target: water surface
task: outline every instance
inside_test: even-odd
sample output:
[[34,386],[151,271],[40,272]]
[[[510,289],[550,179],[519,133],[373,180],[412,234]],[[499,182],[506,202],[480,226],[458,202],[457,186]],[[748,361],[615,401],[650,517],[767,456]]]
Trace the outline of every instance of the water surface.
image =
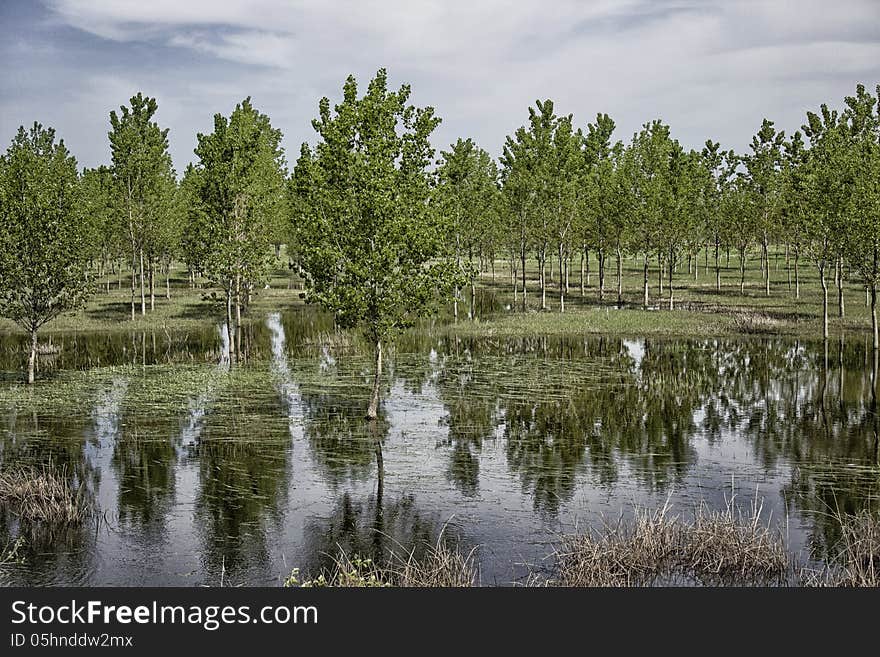
[[[0,515],[0,542],[26,532],[25,564],[5,570],[5,583],[32,585],[278,585],[294,567],[314,573],[340,548],[377,559],[389,550],[406,551],[446,537],[467,550],[476,546],[482,584],[509,584],[550,565],[547,557],[562,534],[631,513],[633,506],[671,505],[685,515],[702,502],[719,509],[733,493],[744,506],[758,500],[767,519],[782,526],[791,549],[806,561],[823,557],[838,538],[828,510],[877,510],[880,472],[869,344],[856,338],[824,345],[777,338],[726,340],[611,338],[455,339],[423,330],[405,336],[390,355],[382,417],[375,423],[363,419],[372,378],[370,354],[336,337],[327,316],[299,309],[247,327],[242,339],[248,363],[232,366],[222,325],[193,332],[74,334],[52,338],[60,352],[41,358],[41,380],[33,391],[17,383],[23,356],[20,337],[0,336],[0,460],[5,465],[20,462],[49,463],[68,472],[93,500],[99,519],[73,530],[47,535],[22,527],[13,514]],[[376,445],[381,445],[385,476],[379,477]]]

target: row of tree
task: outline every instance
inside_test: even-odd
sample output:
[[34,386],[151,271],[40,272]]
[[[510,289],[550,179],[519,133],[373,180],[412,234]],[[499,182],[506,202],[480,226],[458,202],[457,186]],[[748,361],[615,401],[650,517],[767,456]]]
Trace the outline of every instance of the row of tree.
[[156,100],[138,94],[110,117],[111,164],[78,172],[74,159],[49,128],[20,129],[0,163],[0,252],[0,302],[3,312],[31,334],[31,381],[39,328],[62,311],[75,306],[100,282],[130,278],[130,317],[152,311],[164,275],[166,297],[173,260],[187,263],[191,282],[206,281],[223,294],[233,359],[236,330],[255,291],[265,283],[282,243],[305,282],[306,298],[334,312],[340,325],[362,328],[375,347],[376,381],[368,415],[376,416],[384,344],[441,301],[451,298],[456,319],[464,291],[470,289],[468,315],[473,318],[476,279],[502,259],[508,261],[515,306],[527,310],[527,262],[537,260],[539,307],[546,310],[554,277],[559,310],[564,311],[572,270],[579,259],[581,295],[589,283],[591,260],[598,263],[598,296],[605,299],[611,258],[616,268],[616,297],[623,303],[623,259],[638,258],[643,272],[642,303],[651,302],[650,268],[656,262],[658,303],[667,289],[669,308],[675,307],[675,274],[686,265],[696,278],[698,254],[714,263],[715,285],[721,288],[721,252],[739,253],[740,291],[744,291],[746,262],[758,250],[765,294],[770,294],[770,251],[784,247],[794,294],[800,295],[799,263],[805,258],[816,264],[823,290],[824,336],[828,335],[828,271],[834,267],[842,315],[844,276],[857,275],[869,294],[877,346],[876,289],[880,268],[880,102],[860,85],[839,112],[823,106],[788,138],[765,119],[747,154],[739,155],[709,140],[700,151],[684,149],[660,120],[648,123],[627,142],[614,139],[615,123],[604,113],[584,128],[576,128],[572,115],[558,116],[551,100],[536,102],[525,124],[507,139],[498,163],[471,140],[459,139],[436,160],[429,137],[440,121],[432,109],[411,106],[409,86],[390,91],[382,69],[361,94],[351,76],[337,105],[323,98],[313,125],[320,139],[314,147],[304,144],[292,171],[288,172],[279,130],[245,98],[228,117],[216,114],[212,133],[197,135],[196,159],[178,180],[168,152],[168,131],[155,122]]

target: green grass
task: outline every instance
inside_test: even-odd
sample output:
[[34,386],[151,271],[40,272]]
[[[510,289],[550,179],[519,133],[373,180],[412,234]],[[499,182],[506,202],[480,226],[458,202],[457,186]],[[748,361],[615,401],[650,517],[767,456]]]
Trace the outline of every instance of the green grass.
[[[652,260],[649,273],[650,303],[656,310],[642,309],[642,262],[640,258],[623,258],[623,308],[617,309],[616,261],[608,257],[604,300],[599,300],[596,255],[592,253],[589,282],[581,295],[579,257],[573,259],[564,315],[559,312],[558,266],[548,284],[547,310],[541,310],[536,260],[527,262],[528,310],[521,313],[521,302],[514,303],[507,260],[496,260],[494,281],[487,271],[479,277],[478,288],[494,300],[495,312],[485,312],[475,321],[467,321],[467,290],[461,303],[458,323],[445,323],[451,312],[444,313],[441,331],[468,336],[508,336],[597,334],[695,336],[728,336],[756,333],[814,338],[821,337],[821,290],[816,266],[802,258],[800,265],[800,298],[795,299],[783,252],[771,253],[771,296],[765,294],[757,253],[747,261],[745,293],[740,293],[738,260],[733,253],[729,262],[722,256],[722,289],[716,289],[714,269],[705,270],[705,259],[701,256],[696,280],[684,264],[675,275],[675,310],[669,311],[666,279],[662,295],[658,295],[657,264]],[[77,331],[183,330],[201,328],[224,318],[222,294],[207,287],[191,288],[182,265],[172,272],[171,299],[165,299],[164,277],[157,281],[155,310],[130,318],[129,278],[123,273],[121,290],[114,276],[108,293],[103,285],[84,308],[61,315],[41,330],[43,334]],[[845,317],[839,318],[833,268],[828,273],[830,326],[832,333],[869,333],[871,323],[863,289],[853,275],[844,285]],[[256,289],[248,317],[260,321],[267,313],[302,304],[298,281],[287,269],[284,254],[266,289]],[[0,318],[0,334],[20,331],[12,322]]]
[[[515,304],[507,261],[497,261],[495,281],[485,273],[481,276],[480,287],[493,292],[497,303],[508,308],[499,314],[482,316],[475,321],[463,319],[445,329],[458,334],[472,336],[510,336],[590,334],[697,336],[731,336],[752,333],[821,339],[822,321],[822,298],[818,271],[812,263],[802,258],[799,266],[800,296],[795,298],[792,260],[792,282],[790,287],[784,252],[770,254],[771,294],[766,296],[757,253],[747,261],[744,293],[740,293],[740,274],[738,259],[732,253],[729,266],[723,256],[721,262],[721,289],[716,289],[714,267],[706,272],[704,258],[700,256],[697,280],[683,265],[674,276],[674,310],[668,310],[669,293],[665,274],[662,295],[658,295],[657,264],[652,260],[649,272],[649,305],[656,309],[644,310],[642,294],[643,272],[641,258],[623,258],[623,308],[617,309],[616,261],[608,257],[604,299],[600,301],[596,260],[592,253],[589,282],[581,296],[579,258],[573,259],[564,314],[560,313],[558,267],[554,267],[554,279],[548,283],[547,310],[540,310],[541,300],[536,261],[527,262],[527,313],[521,311],[521,298]],[[870,315],[865,303],[864,289],[853,276],[843,284],[845,316],[839,318],[833,266],[826,276],[829,293],[829,324],[831,333],[869,333]],[[466,316],[467,298],[466,292],[461,316]]]

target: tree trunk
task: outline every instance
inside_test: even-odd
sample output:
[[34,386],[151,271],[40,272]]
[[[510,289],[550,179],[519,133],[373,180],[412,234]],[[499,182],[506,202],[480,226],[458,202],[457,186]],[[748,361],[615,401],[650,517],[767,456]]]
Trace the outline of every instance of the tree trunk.
[[564,270],[564,248],[561,242],[558,248],[559,268],[559,283],[560,305],[560,312],[564,313],[565,309],[565,280],[566,278]]
[[547,310],[546,299],[546,290],[547,286],[546,273],[546,251],[545,247],[542,247],[539,253],[539,279],[541,291],[541,310]]
[[616,250],[617,270],[617,302],[618,306],[622,306],[622,255],[621,250],[619,244]]
[[740,282],[740,292],[741,296],[744,296],[744,289],[745,281],[744,283],[745,275],[745,250],[740,248],[740,255],[739,253],[741,279]]
[[836,261],[836,281],[838,296],[838,316],[841,318],[845,317],[845,305],[843,293],[843,281],[844,275],[842,259],[839,255]]
[[872,282],[870,287],[871,299],[871,311],[872,333],[872,349],[876,352],[880,346],[880,342],[878,342],[878,327],[876,303],[877,299],[876,288],[876,282]]
[[763,251],[765,263],[765,288],[766,296],[770,296],[770,275],[769,256],[768,243],[765,237],[763,244]]
[[527,293],[526,280],[526,245],[524,241],[521,244],[520,258],[521,258],[521,275],[522,309],[523,313],[527,311],[527,301],[526,297]]
[[658,304],[660,304],[662,300],[663,290],[663,266],[662,259],[658,253],[657,261],[658,265]]
[[800,286],[799,285],[799,252],[796,248],[794,262],[795,292],[795,298],[799,299]]
[[643,304],[645,309],[647,310],[649,302],[649,256],[645,253],[644,259],[643,272],[644,276],[643,281]]
[[669,303],[669,310],[674,310],[674,294],[673,283],[674,261],[670,255],[668,270]]
[[30,333],[30,349],[29,353],[27,379],[28,384],[33,384],[35,380],[35,375],[37,351],[38,339],[37,330],[33,329]]
[[169,262],[166,267],[165,275],[166,289],[166,299],[169,300],[171,299],[170,284],[170,275],[171,263]]
[[584,245],[585,252],[586,266],[586,286],[589,287],[590,283],[590,276],[591,272],[590,267],[590,258],[589,249]]
[[[135,317],[135,306],[136,284],[137,271],[136,256],[136,249],[133,245],[132,249],[131,270],[131,320],[134,321]],[[122,280],[120,276],[120,285]]]
[[376,419],[378,416],[378,409],[379,403],[383,353],[381,340],[377,339],[375,345],[375,373],[373,386],[369,406],[366,415],[367,419]]
[[242,351],[241,346],[241,277],[240,273],[237,273],[235,283],[235,328],[236,342],[235,349],[238,362],[241,362]]
[[819,266],[820,279],[823,293],[823,339],[827,340],[829,335],[828,320],[828,289],[825,277],[825,263],[823,260]]
[[141,315],[145,317],[146,311],[145,284],[145,275],[144,264],[143,249],[140,249],[139,253],[140,261],[139,273],[141,305]]
[[148,260],[149,291],[150,301],[150,307],[151,313],[155,308],[155,298],[154,275],[154,261],[151,256]]
[[787,241],[785,248],[785,259],[787,274],[787,281],[789,292],[792,288],[792,277],[790,257],[790,246]]
[[720,271],[719,260],[719,241],[716,237],[715,245],[714,258],[716,278],[716,288],[719,292],[721,289]]
[[580,292],[582,299],[585,295],[585,260],[584,253],[582,250],[580,257]]
[[605,276],[605,252],[603,248],[598,249],[598,265],[599,287],[599,293],[598,297],[601,303],[604,298]]
[[235,339],[232,312],[232,281],[229,281],[226,291],[226,318],[227,336],[229,347],[229,356],[230,364],[233,364],[235,360]]

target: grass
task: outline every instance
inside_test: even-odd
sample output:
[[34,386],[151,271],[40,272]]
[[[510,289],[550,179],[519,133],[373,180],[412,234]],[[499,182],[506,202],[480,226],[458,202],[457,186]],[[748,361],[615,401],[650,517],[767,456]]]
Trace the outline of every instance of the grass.
[[475,565],[475,549],[465,554],[447,545],[441,534],[436,544],[429,546],[422,557],[416,559],[414,549],[403,556],[393,552],[385,564],[380,565],[369,559],[365,559],[357,555],[349,555],[342,549],[333,557],[331,567],[323,570],[315,576],[301,581],[299,569],[294,569],[284,583],[286,587],[403,587],[435,588],[450,587],[472,587],[478,583],[478,572]]
[[90,510],[80,492],[72,487],[64,470],[56,473],[50,465],[39,468],[31,466],[17,466],[8,470],[0,471],[0,508],[9,509],[23,520],[33,523],[40,523],[51,526],[75,525],[85,520]]
[[547,583],[556,586],[595,587],[648,586],[664,584],[739,585],[757,585],[784,582],[795,570],[781,535],[762,520],[760,506],[743,511],[730,500],[724,510],[712,511],[700,504],[690,521],[672,514],[668,506],[653,510],[637,510],[631,522],[605,523],[601,529],[565,538],[555,555],[555,573]]
[[826,566],[824,570],[807,574],[807,583],[814,586],[855,587],[880,587],[880,519],[866,511],[853,514],[844,514],[837,510],[832,516],[841,529],[841,537],[837,545],[837,553]]
[[[617,309],[616,268],[613,258],[608,260],[604,299],[599,301],[595,254],[592,259],[590,280],[581,296],[578,258],[573,260],[564,314],[559,313],[558,270],[548,283],[547,311],[539,311],[540,299],[537,264],[533,259],[527,262],[528,312],[520,312],[520,302],[515,302],[506,261],[497,259],[494,279],[485,271],[478,279],[479,296],[490,300],[491,309],[479,312],[477,321],[445,322],[452,316],[449,308],[442,313],[442,330],[464,336],[518,337],[536,335],[575,335],[586,334],[655,335],[707,337],[752,334],[821,337],[821,289],[816,268],[806,261],[800,262],[800,298],[795,298],[783,252],[779,249],[770,255],[771,295],[766,296],[756,253],[747,260],[745,294],[740,293],[738,259],[733,253],[729,262],[722,256],[721,289],[716,289],[714,269],[707,270],[701,257],[696,280],[684,264],[675,275],[675,310],[668,309],[668,287],[665,280],[663,295],[658,294],[656,263],[652,262],[649,277],[651,311],[642,308],[642,258],[623,258],[623,306]],[[168,331],[192,329],[222,320],[225,311],[218,291],[207,288],[190,288],[185,269],[180,265],[172,272],[171,299],[166,299],[164,284],[156,288],[156,309],[130,319],[130,293],[127,275],[122,275],[122,288],[118,288],[119,277],[113,277],[109,292],[102,286],[85,308],[58,316],[41,331],[43,335],[73,331]],[[832,271],[828,276],[830,325],[833,333],[869,332],[871,324],[863,290],[854,275],[844,283],[845,317],[837,317],[837,292]],[[283,253],[278,267],[271,275],[268,288],[255,291],[248,319],[261,320],[267,313],[302,304],[299,281],[287,270]],[[0,318],[0,334],[20,332],[14,324]],[[459,310],[466,316],[468,302],[466,291]]]

